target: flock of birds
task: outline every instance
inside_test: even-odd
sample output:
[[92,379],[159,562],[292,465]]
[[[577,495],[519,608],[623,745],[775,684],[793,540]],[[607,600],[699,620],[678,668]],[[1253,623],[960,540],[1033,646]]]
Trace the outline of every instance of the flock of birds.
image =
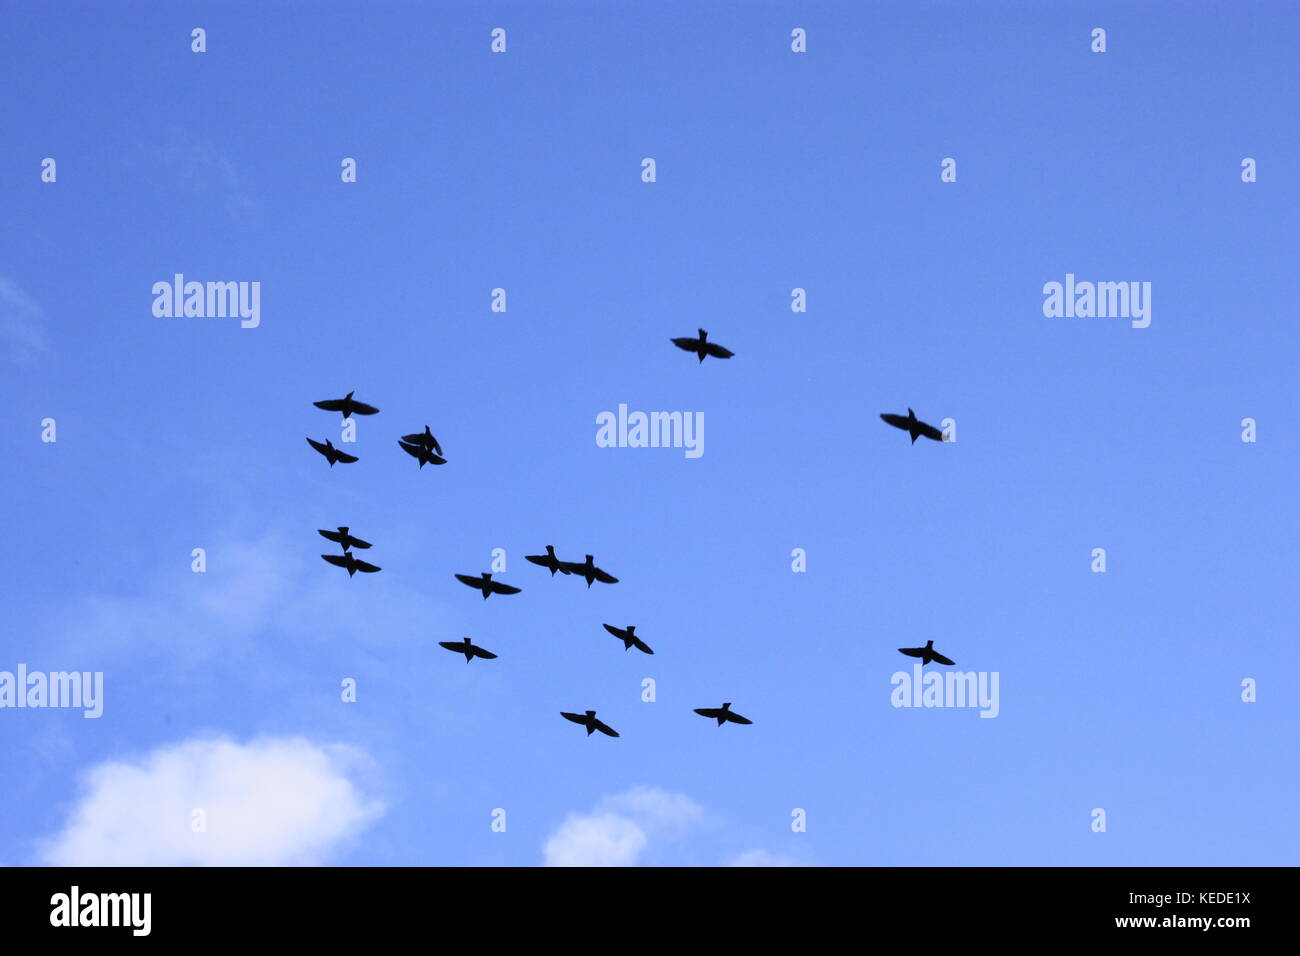
[[[545,554],[525,555],[527,561],[549,570],[552,578],[558,573],[585,579],[589,589],[595,581],[612,585],[620,580],[594,564],[594,556],[588,553],[582,562],[560,560],[552,546],[547,544]],[[358,572],[374,573],[383,569],[357,557],[352,551],[369,549],[372,544],[353,535],[349,526],[339,526],[333,531],[318,529],[319,535],[341,546],[342,553],[320,555],[329,564],[346,569],[350,578]],[[447,463],[438,441],[427,424],[423,431],[402,436],[398,444],[409,455],[418,460],[421,470],[425,464],[441,465]],[[729,360],[735,353],[708,339],[706,330],[698,329],[698,337],[678,337],[670,340],[678,348],[696,355],[701,364],[707,356]],[[885,423],[910,433],[913,445],[919,436],[943,442],[943,434],[935,427],[918,419],[910,407],[907,415],[881,414]],[[477,575],[457,573],[453,576],[463,584],[480,592],[485,600],[493,594],[517,595],[523,589],[494,580],[492,573],[484,572]],[[313,402],[318,409],[340,413],[345,420],[355,415],[376,415],[380,409],[355,399],[352,391],[342,398]],[[595,730],[613,738],[621,735],[597,717],[595,709],[580,713],[561,712],[562,717],[585,728],[589,737]],[[446,650],[464,656],[467,664],[475,658],[490,660],[498,656],[466,639],[438,642]],[[731,702],[724,702],[720,708],[694,708],[695,713],[716,721],[719,727],[726,723],[751,724],[751,720],[731,710]],[[635,624],[622,628],[604,623],[605,630],[623,642],[625,651],[635,647],[646,655],[655,653],[635,632]],[[331,465],[358,462],[357,457],[337,449],[328,438],[323,444],[307,437],[308,443]],[[952,666],[954,662],[933,649],[933,640],[921,648],[899,648],[900,653],[921,659],[923,665],[932,662]]]

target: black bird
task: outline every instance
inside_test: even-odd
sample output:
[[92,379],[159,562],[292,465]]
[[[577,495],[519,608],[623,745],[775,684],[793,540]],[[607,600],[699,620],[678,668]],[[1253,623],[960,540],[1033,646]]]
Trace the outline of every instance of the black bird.
[[398,445],[410,455],[419,460],[421,470],[425,464],[441,465],[446,463],[446,459],[440,457],[429,448],[423,445],[413,445],[399,439]]
[[593,564],[593,555],[587,554],[585,558],[585,563],[573,562],[559,562],[559,570],[585,578],[589,588],[594,580],[598,580],[604,583],[618,583],[618,580]]
[[332,564],[347,569],[350,578],[358,571],[369,573],[377,572],[382,569],[357,558],[351,552],[346,552],[342,555],[320,555],[323,559]]
[[351,463],[358,461],[357,457],[343,452],[335,448],[329,439],[323,444],[307,438],[310,445],[329,461],[331,468],[336,462]]
[[731,702],[724,702],[721,708],[696,708],[694,712],[708,718],[716,718],[719,727],[728,721],[740,724],[752,724],[751,720],[731,711]]
[[318,528],[318,533],[325,538],[340,544],[345,553],[353,548],[362,549],[367,549],[371,547],[370,543],[350,535],[350,530],[348,526],[339,526],[336,531],[329,531]]
[[936,441],[943,441],[943,436],[941,431],[930,425],[917,419],[913,410],[909,407],[907,416],[884,413],[880,416],[886,423],[910,433],[913,445],[918,437],[924,436]]
[[481,591],[485,600],[493,593],[506,595],[520,593],[520,588],[493,581],[491,573],[483,573],[478,577],[457,573],[453,576],[466,585]]
[[630,625],[624,630],[607,624],[603,624],[604,628],[611,634],[622,640],[627,650],[634,646],[646,654],[654,654],[653,650],[639,638],[635,636],[635,625]]
[[553,545],[546,545],[546,555],[526,555],[525,559],[530,562],[550,570],[552,577],[558,571],[567,575],[572,573],[564,567],[555,554]]
[[495,659],[497,655],[471,643],[471,638],[464,638],[462,642],[439,642],[440,646],[450,651],[464,654],[468,664],[473,657],[478,657],[486,659]]
[[934,662],[946,665],[954,665],[953,661],[933,649],[933,640],[929,640],[923,648],[898,648],[901,653],[908,656],[921,658],[923,664]]
[[620,735],[610,727],[595,717],[596,711],[588,710],[583,714],[561,712],[562,716],[568,720],[586,727],[587,735],[590,736],[595,729],[611,737],[619,737]]
[[314,402],[315,406],[324,410],[341,412],[344,418],[349,418],[352,414],[365,415],[374,415],[380,410],[370,405],[353,399],[354,392],[349,392],[344,398]]
[[672,343],[683,350],[695,353],[701,363],[707,355],[722,359],[731,358],[735,353],[715,343],[709,342],[707,338],[708,333],[703,329],[698,329],[699,338],[681,337],[671,339]]
[[401,440],[406,443],[431,449],[436,455],[442,455],[442,450],[436,438],[432,434],[427,424],[423,433],[416,433],[403,436]]

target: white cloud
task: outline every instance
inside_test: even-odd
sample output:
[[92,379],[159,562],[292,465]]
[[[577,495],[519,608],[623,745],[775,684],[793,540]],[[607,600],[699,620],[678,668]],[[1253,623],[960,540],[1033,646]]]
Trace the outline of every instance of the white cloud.
[[48,348],[44,327],[45,320],[42,307],[11,280],[0,277],[0,337],[6,341],[11,358],[27,361]]
[[807,865],[792,857],[774,854],[762,849],[751,849],[732,858],[726,865],[733,867],[799,867]]
[[[41,857],[47,865],[107,866],[118,865],[307,865],[320,863],[384,812],[382,805],[363,796],[350,777],[367,760],[361,752],[349,747],[315,745],[301,738],[260,738],[244,745],[223,738],[190,740],[157,749],[136,763],[106,762],[89,770],[86,791],[61,832],[46,841]],[[206,832],[193,832],[194,810],[204,811]]]
[[641,859],[653,838],[673,838],[704,818],[703,810],[684,795],[640,785],[618,795],[604,799],[591,812],[583,814],[571,813],[544,844],[544,865],[549,866],[633,866]]

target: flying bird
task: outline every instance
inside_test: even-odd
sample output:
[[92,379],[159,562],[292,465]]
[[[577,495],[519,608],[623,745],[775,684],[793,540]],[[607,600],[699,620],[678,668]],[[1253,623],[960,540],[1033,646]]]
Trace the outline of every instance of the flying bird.
[[410,455],[418,460],[422,469],[425,464],[441,465],[446,463],[446,459],[440,457],[429,448],[423,445],[416,445],[410,444],[403,440],[399,440],[398,445]]
[[482,573],[479,577],[457,573],[453,576],[466,585],[481,591],[485,600],[493,593],[506,595],[519,593],[522,589],[492,580],[492,573]]
[[349,392],[344,398],[314,402],[314,406],[324,410],[341,412],[343,417],[347,418],[354,414],[363,415],[374,415],[380,410],[370,405],[353,399],[354,392]]
[[357,558],[350,552],[345,552],[341,555],[320,555],[324,560],[332,564],[347,569],[350,578],[358,571],[365,573],[373,573],[382,569]]
[[933,649],[933,640],[929,640],[923,648],[898,648],[901,653],[908,656],[921,658],[923,664],[935,662],[946,665],[954,665],[953,661]]
[[464,654],[467,664],[475,657],[487,659],[495,659],[497,655],[471,643],[471,638],[464,638],[462,642],[447,641],[439,642],[440,646],[450,651]]
[[568,720],[586,727],[587,735],[591,735],[593,731],[598,730],[610,737],[619,737],[619,733],[595,717],[596,711],[588,710],[583,714],[561,712],[562,716]]
[[340,544],[345,553],[353,548],[362,549],[367,549],[371,547],[370,543],[350,535],[350,528],[346,526],[339,526],[336,531],[329,531],[318,528],[318,533],[325,538]]
[[618,580],[593,564],[593,555],[587,554],[585,558],[585,563],[573,562],[559,562],[559,570],[585,578],[589,589],[594,579],[605,583],[618,583]]
[[705,357],[710,355],[722,359],[730,358],[735,354],[724,347],[706,340],[708,333],[703,329],[698,329],[699,338],[681,337],[671,339],[672,343],[682,350],[695,353],[702,364]]
[[307,438],[308,443],[317,451],[328,460],[331,467],[337,462],[352,463],[358,461],[357,457],[343,452],[335,448],[329,439],[323,444]]
[[435,454],[442,455],[442,450],[436,438],[432,434],[427,424],[423,433],[416,433],[403,436],[401,441],[406,443],[431,449]]
[[694,712],[711,719],[716,718],[719,727],[728,722],[747,725],[752,724],[751,720],[730,710],[731,702],[724,702],[721,708],[696,708]]
[[913,410],[909,408],[907,417],[899,415],[884,413],[879,416],[887,423],[895,427],[910,432],[913,445],[918,437],[924,436],[933,440],[943,442],[943,436],[941,431],[930,425],[917,419]]
[[654,654],[653,650],[639,638],[635,636],[635,625],[628,625],[626,629],[622,629],[603,623],[604,628],[611,634],[621,639],[625,646],[625,651],[634,646],[646,654]]
[[567,575],[572,573],[564,567],[555,554],[554,547],[550,545],[546,545],[546,555],[526,555],[525,559],[530,562],[550,570],[552,578],[558,570]]

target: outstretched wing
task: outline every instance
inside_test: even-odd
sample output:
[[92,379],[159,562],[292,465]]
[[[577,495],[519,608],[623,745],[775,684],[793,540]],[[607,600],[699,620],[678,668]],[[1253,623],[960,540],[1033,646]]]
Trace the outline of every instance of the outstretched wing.
[[723,359],[729,358],[733,356],[733,352],[715,343],[708,342],[705,347],[707,354],[711,356]]
[[351,547],[359,549],[367,549],[372,546],[370,543],[349,535]]
[[549,566],[549,556],[541,555],[526,555],[525,559],[530,562],[540,566],[547,567]]
[[917,429],[919,434],[936,441],[943,441],[943,435],[941,431],[933,426],[922,422],[917,422]]
[[325,538],[340,544],[344,536],[339,532],[318,529],[318,533]]
[[354,559],[354,565],[357,571],[372,573],[382,569],[369,563],[358,559]]
[[458,573],[454,573],[455,578],[468,586],[478,589],[481,587],[481,578],[476,576],[472,576]]
[[624,630],[608,624],[602,624],[603,627],[611,634],[621,639],[627,637],[627,632]]
[[495,659],[497,655],[482,648],[472,644],[470,649],[473,656],[486,659]]
[[357,457],[343,452],[335,448],[334,452],[334,456],[337,461],[344,463],[353,463],[357,461]]
[[584,566],[582,563],[561,561],[558,568],[566,574],[577,574],[582,577],[584,570]]
[[604,583],[618,583],[618,579],[599,568],[595,568],[593,572],[595,579]]
[[332,400],[318,401],[313,403],[315,407],[329,411],[341,411],[344,406],[344,399],[336,399]]
[[398,445],[410,455],[416,458],[420,458],[423,451],[422,445],[411,444],[403,440],[399,440]]
[[891,426],[905,430],[909,428],[908,421],[905,417],[899,415],[886,413],[880,415],[881,419]]
[[371,415],[375,414],[380,410],[375,407],[368,404],[353,400],[352,405],[352,414]]
[[337,555],[321,555],[322,558],[328,562],[336,566],[346,568],[348,563],[345,557]]
[[728,712],[727,719],[738,724],[752,724],[751,720],[733,712]]
[[581,715],[565,712],[561,712],[561,716],[575,723],[586,725],[586,719],[585,715]]
[[463,644],[456,642],[438,642],[440,646],[447,649],[447,650],[459,653],[463,653]]
[[494,593],[503,594],[513,594],[520,593],[521,589],[517,587],[512,586],[496,581],[489,581],[490,590]]
[[646,644],[638,638],[634,636],[631,638],[633,645],[646,654],[653,655],[654,651]]
[[593,724],[595,729],[608,736],[618,738],[620,734],[606,724],[598,719],[593,718]]
[[311,439],[307,438],[308,443],[317,451],[321,454],[328,456],[329,452],[328,446],[324,444]]
[[707,718],[713,719],[718,717],[723,712],[719,709],[713,708],[695,708],[694,712]]
[[909,656],[921,658],[925,656],[926,648],[899,648],[900,653]]
[[679,348],[687,351],[694,352],[698,350],[700,343],[698,338],[685,337],[671,338],[671,342]]
[[945,656],[932,650],[931,653],[932,660],[945,665],[954,666],[954,662]]
[[427,449],[422,449],[422,460],[434,465],[441,465],[446,463],[446,459],[441,457]]

